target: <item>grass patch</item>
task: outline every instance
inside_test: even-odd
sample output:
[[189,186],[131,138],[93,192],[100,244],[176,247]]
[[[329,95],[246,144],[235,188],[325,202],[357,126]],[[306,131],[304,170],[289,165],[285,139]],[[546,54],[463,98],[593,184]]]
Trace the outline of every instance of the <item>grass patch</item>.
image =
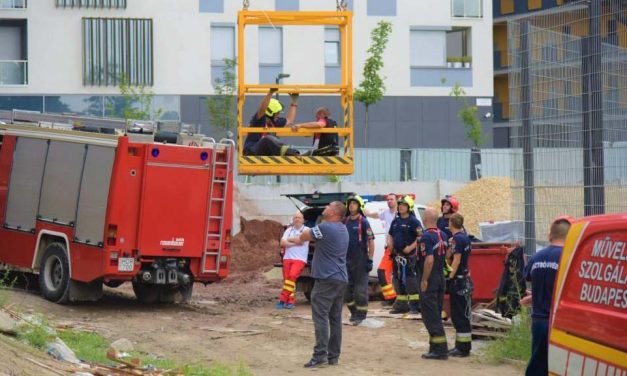
[[[111,343],[106,338],[97,333],[84,331],[64,330],[59,333],[59,337],[75,352],[77,357],[83,361],[111,365],[116,363],[106,358],[106,353]],[[184,375],[197,376],[247,376],[252,375],[245,365],[241,364],[234,371],[231,367],[221,364],[214,364],[209,367],[198,364],[179,365],[173,360],[154,355],[137,352],[133,352],[129,356],[139,358],[141,361],[142,365],[151,365],[162,370],[180,370]]]
[[[90,363],[97,363],[107,365],[117,365],[117,363],[107,358],[107,351],[110,346],[109,340],[95,332],[68,330],[60,330],[56,332],[43,317],[36,317],[18,327],[18,338],[30,346],[44,351],[47,344],[53,342],[57,336],[72,350],[80,360]],[[181,365],[172,360],[155,355],[137,352],[132,352],[129,357],[135,357],[141,360],[142,365],[151,365],[162,370],[179,370],[183,375],[190,376],[248,376],[253,375],[244,364],[234,367],[215,362],[209,366],[201,364],[189,364]]]
[[36,348],[41,349],[45,349],[46,345],[55,340],[55,334],[53,330],[51,330],[44,318],[39,318],[37,323],[26,323],[19,325],[17,331],[19,339]]
[[110,345],[109,341],[105,338],[97,333],[84,331],[63,330],[59,332],[59,337],[69,348],[73,350],[78,358],[85,361],[106,364],[113,364],[106,356],[106,352]]
[[500,338],[490,343],[485,350],[485,359],[491,362],[498,363],[503,363],[509,360],[514,360],[527,363],[531,354],[531,319],[527,307],[522,307],[518,315],[514,318],[512,327],[504,338]]

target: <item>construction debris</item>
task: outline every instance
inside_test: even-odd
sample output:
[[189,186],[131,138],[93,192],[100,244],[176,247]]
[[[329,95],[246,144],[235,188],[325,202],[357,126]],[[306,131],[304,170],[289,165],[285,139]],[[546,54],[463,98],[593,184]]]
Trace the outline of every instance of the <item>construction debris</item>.
[[0,333],[14,336],[17,332],[16,333],[17,327],[17,322],[15,318],[9,314],[0,310]]
[[504,337],[507,331],[511,328],[512,324],[511,319],[505,318],[493,310],[479,307],[472,311],[471,322],[473,336],[491,338],[497,338]]
[[46,349],[47,354],[58,360],[74,364],[80,364],[81,362],[76,356],[74,352],[59,338],[55,338],[55,341],[47,344]]

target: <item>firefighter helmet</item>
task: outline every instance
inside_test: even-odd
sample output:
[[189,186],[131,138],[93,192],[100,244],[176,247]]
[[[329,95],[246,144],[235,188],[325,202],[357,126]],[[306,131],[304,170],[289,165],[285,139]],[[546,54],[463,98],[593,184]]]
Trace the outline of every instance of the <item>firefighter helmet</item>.
[[349,210],[349,205],[351,201],[352,201],[356,202],[359,206],[359,210],[363,215],[365,208],[365,203],[363,199],[358,195],[352,195],[347,199],[346,204],[347,213]]
[[412,197],[408,195],[406,195],[397,201],[398,204],[406,204],[410,213],[413,212],[414,208],[414,201]]
[[272,117],[276,114],[282,112],[283,108],[282,104],[276,99],[272,98],[269,103],[266,111],[266,115],[270,117]]
[[451,207],[450,212],[451,214],[454,213],[458,212],[459,208],[459,202],[454,197],[450,195],[446,195],[441,201],[441,210],[443,213],[443,207],[444,203],[449,203]]

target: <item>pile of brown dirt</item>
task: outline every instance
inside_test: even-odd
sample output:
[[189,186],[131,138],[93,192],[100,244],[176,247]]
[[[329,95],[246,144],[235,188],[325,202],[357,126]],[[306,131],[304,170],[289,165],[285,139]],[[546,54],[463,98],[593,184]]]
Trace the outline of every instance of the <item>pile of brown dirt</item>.
[[240,218],[241,224],[241,232],[234,237],[231,244],[231,270],[235,272],[254,271],[259,271],[264,272],[270,270],[276,262],[280,262],[280,252],[279,241],[284,231],[281,223],[270,220],[247,220],[244,218]]
[[[479,222],[512,220],[512,195],[509,178],[487,177],[468,183],[459,190],[452,194],[460,203],[460,212],[464,217],[464,225],[471,234],[479,236]],[[439,200],[428,204],[439,211],[441,205]]]

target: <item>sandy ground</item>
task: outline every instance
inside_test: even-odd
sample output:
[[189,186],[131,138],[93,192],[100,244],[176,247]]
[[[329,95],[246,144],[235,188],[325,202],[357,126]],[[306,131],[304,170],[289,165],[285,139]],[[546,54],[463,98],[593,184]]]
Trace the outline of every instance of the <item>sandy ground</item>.
[[[451,359],[445,362],[421,360],[420,355],[427,347],[428,336],[421,321],[384,318],[385,327],[377,329],[344,326],[341,366],[309,370],[303,368],[303,364],[310,358],[314,341],[313,323],[304,317],[310,316],[310,305],[302,300],[293,311],[278,311],[273,308],[281,285],[279,280],[268,281],[261,273],[243,273],[231,277],[224,282],[204,287],[200,285],[195,289],[192,304],[167,306],[159,305],[148,306],[137,303],[129,286],[124,285],[117,289],[107,289],[104,298],[98,303],[71,305],[59,305],[48,302],[33,291],[8,291],[10,302],[17,311],[44,314],[51,322],[95,330],[112,341],[121,338],[129,338],[138,350],[185,362],[199,362],[205,364],[218,361],[236,366],[243,361],[255,375],[424,375],[436,373],[442,375],[454,374],[463,368],[463,375],[499,376],[522,374],[522,369],[507,365],[484,364],[476,354],[466,359]],[[31,355],[8,345],[0,341],[0,359],[12,359],[12,365],[0,366],[0,370],[10,375],[35,374],[31,363],[18,359]],[[371,308],[380,308],[380,302],[371,302]],[[454,333],[450,327],[446,331],[450,340]],[[476,341],[477,353],[484,344]]]

